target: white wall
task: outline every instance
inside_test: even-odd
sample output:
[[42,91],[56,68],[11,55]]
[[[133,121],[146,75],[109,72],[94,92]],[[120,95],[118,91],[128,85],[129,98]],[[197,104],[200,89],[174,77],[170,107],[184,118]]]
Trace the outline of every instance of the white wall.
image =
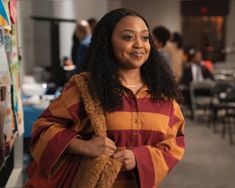
[[[51,44],[50,33],[50,23],[46,21],[43,21],[33,20],[34,38],[33,37],[34,47],[34,67],[37,66],[41,65],[46,66],[50,66],[51,64],[51,54],[50,49]],[[33,10],[32,12],[32,16],[48,17],[52,17],[53,15],[53,2],[51,1],[32,1]],[[30,70],[30,73],[33,73],[33,70]]]
[[108,0],[73,0],[74,2],[74,11],[76,15],[77,20],[87,19],[91,17],[93,17],[99,19],[107,12],[108,4]]
[[22,67],[21,65],[22,72],[21,76],[25,73],[30,73],[33,68],[34,62],[34,45],[33,36],[34,38],[33,21],[29,18],[32,14],[32,1],[17,1],[17,25],[19,41],[19,45],[22,57]]
[[[60,31],[59,29],[60,35],[60,57],[61,63],[63,63],[62,61],[64,56],[70,57],[72,44],[72,36],[75,29],[76,23],[68,22],[61,22],[60,25]],[[72,0],[66,1],[55,1],[53,7],[53,16],[58,18],[69,19],[75,19],[76,17],[76,15],[74,9],[74,3]]]
[[167,27],[170,31],[174,32],[175,31],[181,32],[181,25],[180,4],[180,0],[136,0],[138,1],[130,0],[126,0],[128,1],[123,0],[123,7],[131,9],[136,11],[142,15],[148,22],[150,26],[151,29],[156,26],[162,25]]

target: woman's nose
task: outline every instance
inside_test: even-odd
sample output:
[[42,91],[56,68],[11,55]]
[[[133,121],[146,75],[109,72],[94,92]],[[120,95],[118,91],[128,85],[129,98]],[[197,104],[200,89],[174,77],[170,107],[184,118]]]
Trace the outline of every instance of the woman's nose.
[[143,40],[142,42],[141,38],[136,38],[134,43],[133,46],[135,48],[139,48],[143,47]]

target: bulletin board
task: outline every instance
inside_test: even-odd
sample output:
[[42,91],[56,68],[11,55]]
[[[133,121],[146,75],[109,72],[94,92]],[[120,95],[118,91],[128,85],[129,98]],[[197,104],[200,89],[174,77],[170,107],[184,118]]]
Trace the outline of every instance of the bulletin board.
[[23,113],[21,96],[20,87],[20,66],[17,41],[16,0],[0,0],[0,173],[8,167],[5,164],[8,159],[11,152],[12,148],[14,148],[15,140],[24,133],[23,126]]

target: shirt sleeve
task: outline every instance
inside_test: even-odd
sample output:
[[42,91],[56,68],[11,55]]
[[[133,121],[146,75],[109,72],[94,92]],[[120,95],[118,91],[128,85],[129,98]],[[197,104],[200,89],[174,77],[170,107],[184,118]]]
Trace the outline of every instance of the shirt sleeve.
[[183,135],[185,121],[182,114],[178,104],[174,100],[170,114],[167,132],[164,136],[163,140],[155,146],[141,146],[133,149],[134,154],[136,159],[138,172],[141,188],[154,188],[158,187],[160,183],[176,164],[183,158],[185,145],[184,142],[184,133]]
[[73,77],[65,88],[61,95],[51,103],[48,107],[40,116],[33,126],[32,132],[31,153],[39,169],[40,173],[45,177],[49,177],[52,169],[56,164],[58,160],[63,153],[70,142],[73,138],[77,137],[77,132],[74,128],[76,125],[76,128],[79,127],[81,120],[85,117],[83,105],[81,104],[79,92],[76,86]]

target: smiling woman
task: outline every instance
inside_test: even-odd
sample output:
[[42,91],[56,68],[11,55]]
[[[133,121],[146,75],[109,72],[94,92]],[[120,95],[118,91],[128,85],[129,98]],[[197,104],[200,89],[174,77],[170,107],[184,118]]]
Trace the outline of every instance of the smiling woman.
[[[34,124],[31,150],[34,161],[30,167],[30,178],[25,187],[42,187],[47,188],[74,187],[91,188],[95,187],[108,188],[156,188],[175,165],[182,159],[184,152],[184,118],[178,104],[180,97],[179,89],[169,68],[153,45],[147,22],[137,13],[131,10],[121,8],[110,11],[97,23],[89,48],[87,62],[82,73],[71,78],[61,95],[51,103]],[[102,135],[98,130],[103,129]]]
[[141,18],[134,16],[128,16],[123,18],[122,18],[118,24],[117,25],[112,35],[112,45],[114,53],[116,60],[119,65],[119,70],[126,67],[126,69],[139,69],[145,62],[148,59],[150,51],[149,34],[148,29],[145,23]]

